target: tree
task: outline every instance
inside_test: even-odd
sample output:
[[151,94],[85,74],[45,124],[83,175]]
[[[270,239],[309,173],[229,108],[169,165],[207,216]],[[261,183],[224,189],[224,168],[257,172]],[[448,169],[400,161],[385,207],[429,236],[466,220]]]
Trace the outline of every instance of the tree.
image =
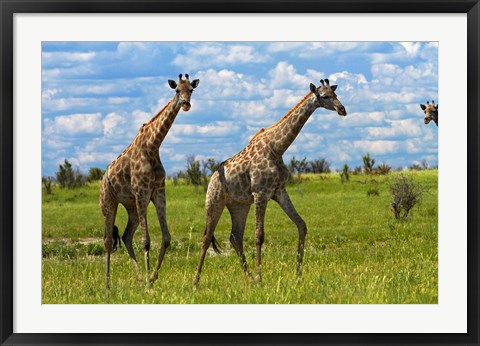
[[366,155],[362,157],[363,162],[363,166],[365,173],[370,174],[373,172],[373,168],[375,163],[375,159],[371,158],[369,153],[366,154]]
[[105,172],[105,171],[99,168],[95,167],[91,167],[89,170],[89,172],[87,180],[90,182],[97,181],[102,179]]
[[213,174],[219,167],[221,163],[222,162],[218,162],[213,158],[209,158],[205,161],[202,161],[203,170],[203,174],[206,175],[207,175],[207,170],[210,171],[210,175],[214,175]]
[[71,164],[65,158],[63,166],[62,164],[59,165],[59,169],[56,173],[56,179],[59,183],[61,187],[73,188],[81,186],[85,183],[85,177],[81,173],[78,168],[74,171]]
[[195,160],[195,156],[189,156],[187,159],[187,170],[186,172],[189,179],[194,186],[196,191],[197,190],[198,186],[202,185],[202,173],[200,169],[200,162],[197,160]]
[[45,188],[45,193],[48,194],[52,194],[52,181],[51,177],[42,177],[42,182]]
[[344,164],[342,169],[342,173],[341,171],[340,175],[342,183],[345,183],[349,181],[349,166],[346,164]]
[[391,203],[392,208],[396,219],[405,219],[408,215],[411,209],[421,200],[424,188],[414,181],[413,178],[405,176],[404,174],[398,174],[394,179],[390,186],[390,191],[392,195],[393,199]]
[[291,173],[297,173],[299,180],[301,177],[301,173],[304,173],[308,165],[306,157],[305,156],[302,160],[298,160],[293,156],[288,167]]
[[330,168],[330,164],[325,158],[321,158],[308,162],[308,171],[312,173],[328,173],[331,171]]

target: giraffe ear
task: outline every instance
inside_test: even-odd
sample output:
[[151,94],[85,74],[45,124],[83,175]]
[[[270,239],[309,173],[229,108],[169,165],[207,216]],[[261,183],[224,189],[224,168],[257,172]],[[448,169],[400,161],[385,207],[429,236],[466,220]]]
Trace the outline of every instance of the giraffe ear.
[[176,82],[172,80],[168,80],[168,83],[171,88],[174,89],[177,87],[177,83]]
[[337,85],[332,85],[331,87],[332,91],[335,91],[337,89]]
[[194,80],[189,84],[193,87],[192,88],[196,89],[195,88],[199,85],[199,79],[196,79]]
[[426,106],[422,104],[420,104],[421,109],[424,110],[426,109]]
[[312,83],[310,83],[310,90],[312,93],[316,93],[317,90],[315,85]]

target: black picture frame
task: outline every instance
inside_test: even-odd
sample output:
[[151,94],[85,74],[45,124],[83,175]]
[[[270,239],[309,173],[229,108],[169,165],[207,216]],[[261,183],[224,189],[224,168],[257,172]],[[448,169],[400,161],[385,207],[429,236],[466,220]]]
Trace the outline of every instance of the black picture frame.
[[[1,30],[1,109],[0,126],[1,130],[0,181],[1,206],[0,257],[1,294],[0,303],[0,341],[2,345],[103,345],[112,344],[116,345],[223,344],[249,345],[260,344],[363,344],[385,345],[390,344],[479,345],[479,260],[478,251],[480,247],[478,234],[479,156],[479,68],[479,27],[480,7],[479,0],[329,0],[249,0],[245,1],[207,0],[167,0],[127,0],[119,1],[99,0],[95,1],[35,0],[26,1],[0,0]],[[13,16],[17,13],[298,13],[306,11],[316,13],[467,13],[468,111],[468,165],[467,169],[468,187],[467,203],[468,235],[467,255],[468,261],[468,295],[467,324],[468,332],[464,334],[409,334],[314,334],[162,334],[63,334],[26,334],[13,332],[13,299],[15,293],[13,289],[13,202],[15,198],[13,188],[14,175],[13,166],[14,154],[13,139]]]

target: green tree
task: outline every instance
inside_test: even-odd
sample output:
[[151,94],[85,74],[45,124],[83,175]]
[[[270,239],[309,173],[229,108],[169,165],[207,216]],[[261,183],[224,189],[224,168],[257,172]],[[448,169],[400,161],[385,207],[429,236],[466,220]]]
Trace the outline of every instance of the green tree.
[[74,170],[70,162],[69,163],[65,158],[63,166],[61,163],[59,166],[59,170],[55,173],[57,182],[59,183],[61,187],[73,188],[81,186],[85,183],[85,177],[81,173],[78,168]]
[[373,168],[375,163],[375,159],[371,158],[369,153],[366,154],[366,155],[362,157],[363,162],[363,166],[365,173],[370,174],[373,172]]
[[344,164],[342,169],[342,173],[341,171],[340,175],[342,183],[345,183],[349,181],[349,166],[346,164]]
[[302,160],[298,160],[293,156],[288,167],[291,173],[297,173],[297,176],[299,180],[301,177],[301,173],[305,173],[307,166],[308,168],[308,163],[306,158],[305,156]]
[[95,167],[91,167],[89,170],[89,172],[87,180],[90,182],[101,180],[105,172],[105,171],[99,168]]
[[202,173],[200,169],[200,162],[194,158],[196,157],[194,156],[189,156],[187,159],[187,169],[186,173],[190,181],[194,186],[196,191],[198,187],[198,186],[202,185]]

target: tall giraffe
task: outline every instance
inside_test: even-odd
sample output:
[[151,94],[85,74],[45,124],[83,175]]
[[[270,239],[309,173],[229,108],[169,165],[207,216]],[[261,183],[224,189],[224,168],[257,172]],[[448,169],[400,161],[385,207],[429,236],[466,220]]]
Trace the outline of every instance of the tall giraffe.
[[424,111],[425,115],[424,122],[425,124],[429,124],[429,123],[432,119],[438,127],[438,103],[436,106],[433,99],[431,105],[427,100],[427,105],[420,104],[421,109]]
[[[115,251],[120,241],[118,233],[118,228],[114,225],[118,204],[123,204],[128,214],[128,222],[122,238],[129,255],[138,280],[141,280],[140,272],[132,244],[133,236],[139,223],[142,231],[142,244],[144,249],[147,281],[154,282],[158,277],[158,271],[171,238],[166,221],[165,172],[159,156],[159,148],[180,110],[189,111],[191,107],[190,100],[192,92],[199,84],[198,78],[190,82],[187,73],[184,81],[180,73],[178,84],[172,80],[168,80],[169,86],[175,90],[175,95],[161,111],[147,123],[142,126],[133,141],[108,167],[102,181],[100,195],[100,205],[104,221],[104,242],[106,250],[106,274],[107,286],[110,286],[110,254]],[[150,241],[147,224],[147,207],[151,200],[155,206],[162,233],[162,243],[158,259],[152,276],[149,280],[150,261],[149,259]]]
[[267,204],[270,199],[275,200],[297,227],[299,232],[297,275],[301,276],[305,240],[307,229],[306,224],[295,209],[289,197],[285,187],[289,176],[289,172],[281,157],[295,139],[310,116],[317,108],[321,107],[330,110],[335,110],[338,114],[344,116],[348,113],[335,94],[336,85],[330,86],[328,79],[320,81],[322,85],[318,89],[314,84],[310,84],[310,92],[299,103],[274,125],[259,131],[244,149],[221,164],[217,171],[213,174],[207,190],[206,203],[206,227],[203,237],[203,242],[194,285],[198,285],[207,249],[212,242],[214,250],[218,252],[214,232],[215,228],[225,206],[231,215],[232,225],[230,241],[240,260],[243,269],[248,278],[252,277],[248,269],[243,247],[243,238],[247,216],[251,205],[255,204],[256,229],[255,233],[257,278],[261,283],[261,250],[264,239],[264,220]]

